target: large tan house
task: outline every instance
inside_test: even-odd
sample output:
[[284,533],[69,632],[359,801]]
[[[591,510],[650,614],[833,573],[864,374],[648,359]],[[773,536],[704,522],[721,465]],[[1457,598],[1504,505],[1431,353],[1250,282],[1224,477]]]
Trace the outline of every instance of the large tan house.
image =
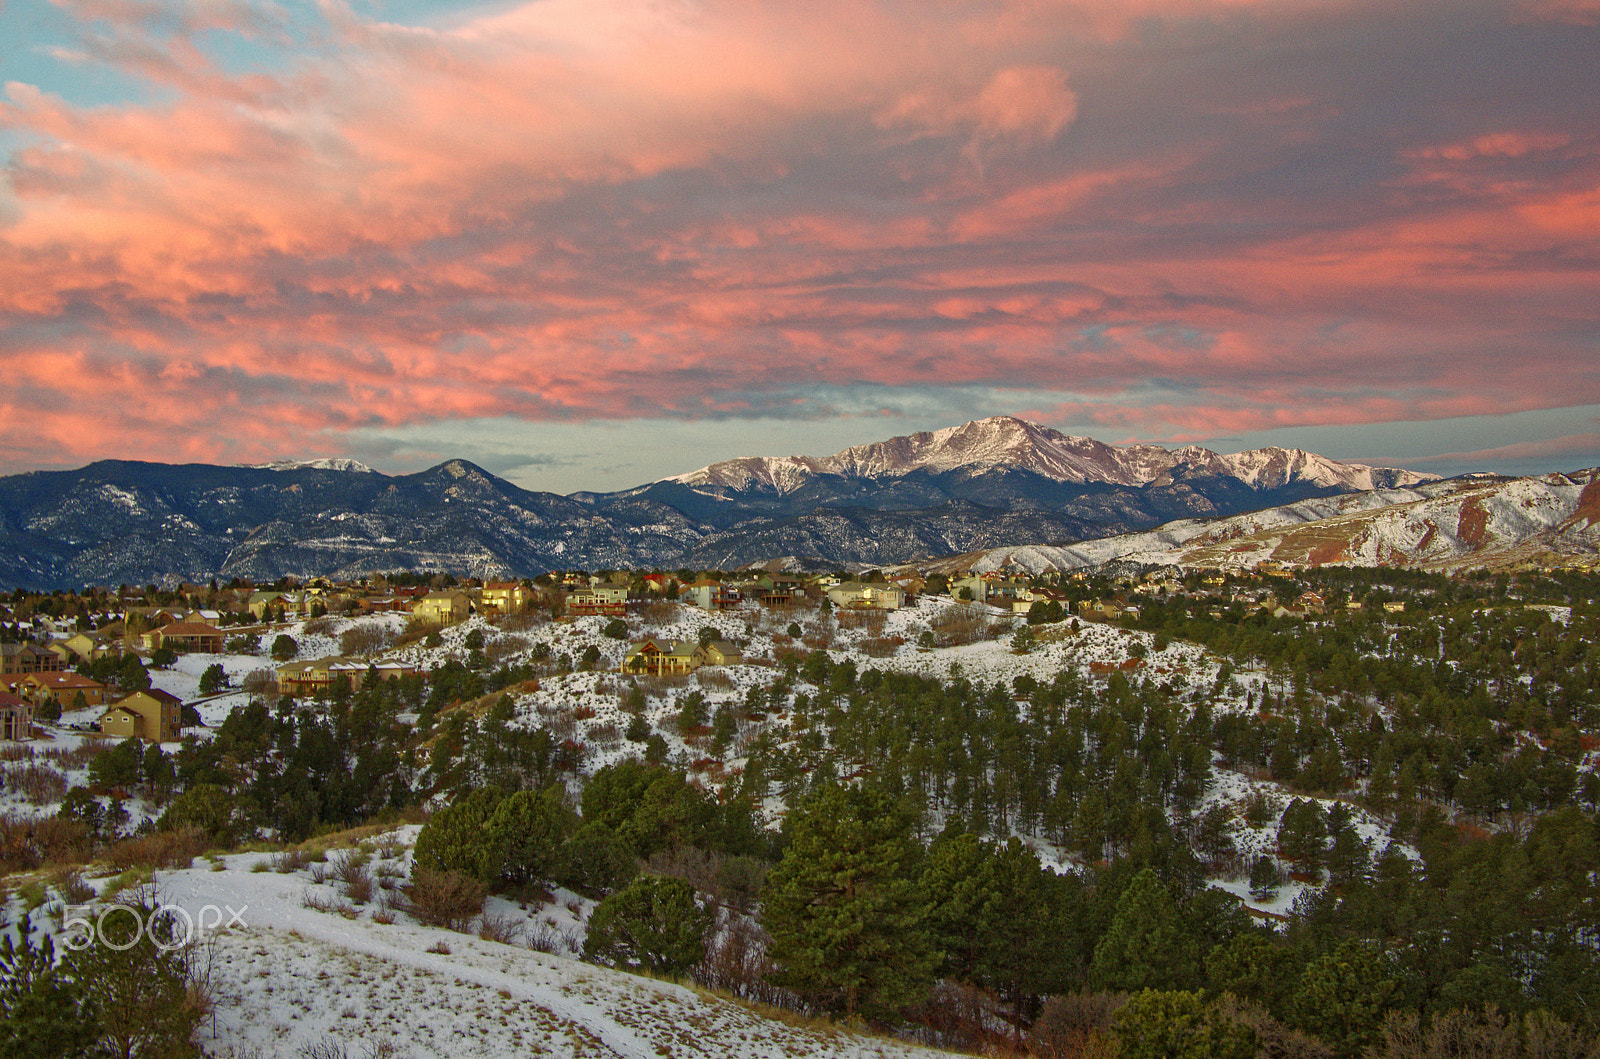
[[117,693],[100,682],[74,672],[59,672],[31,674],[17,682],[17,693],[31,701],[37,706],[53,700],[66,710],[75,707],[78,695],[82,695],[86,706],[103,705]]
[[330,694],[337,680],[347,679],[352,689],[360,686],[371,669],[379,679],[390,680],[415,674],[416,667],[398,662],[370,662],[337,656],[310,661],[288,663],[277,668],[278,694],[294,697]]
[[671,641],[648,639],[632,645],[620,668],[623,673],[663,676],[688,674],[705,665],[732,665],[742,663],[742,653],[734,645],[720,641],[714,641],[703,646],[695,641]]
[[873,582],[847,581],[830,587],[826,593],[835,606],[852,609],[898,610],[905,605],[905,591],[899,585]]
[[420,621],[428,624],[443,625],[453,624],[464,620],[470,615],[471,607],[469,599],[465,593],[455,590],[430,593],[415,602],[412,607],[412,615]]
[[532,601],[532,589],[518,581],[486,582],[480,592],[479,605],[480,611],[486,615],[513,615],[526,613]]
[[224,632],[205,622],[194,620],[186,620],[169,624],[145,634],[145,645],[152,650],[166,648],[176,651],[206,653],[221,653],[227,636]]
[[151,742],[175,742],[181,737],[181,700],[170,694],[153,688],[134,693],[111,705],[99,719],[101,734],[116,738],[139,738]]

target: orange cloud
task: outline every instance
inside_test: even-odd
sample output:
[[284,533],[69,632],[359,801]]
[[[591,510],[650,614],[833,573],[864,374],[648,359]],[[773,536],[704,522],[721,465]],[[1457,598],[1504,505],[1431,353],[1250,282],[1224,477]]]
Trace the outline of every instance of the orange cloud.
[[[1459,55],[1435,94],[1500,100],[1492,114],[1413,90],[1397,31],[1428,45],[1444,14],[1418,9],[1398,31],[1361,4],[1211,0],[975,3],[541,0],[427,26],[398,26],[331,1],[309,51],[242,74],[207,48],[220,32],[272,49],[296,35],[271,4],[62,0],[85,32],[71,55],[112,64],[153,91],[148,100],[83,106],[41,86],[7,84],[0,122],[15,137],[0,193],[0,367],[15,387],[8,406],[45,411],[0,425],[0,459],[14,466],[115,453],[160,458],[181,434],[185,455],[253,459],[279,454],[284,426],[337,443],[337,431],[467,418],[575,419],[748,414],[795,407],[808,387],[982,387],[1083,396],[1068,414],[1134,435],[1184,437],[1298,424],[1408,419],[1600,401],[1596,340],[1599,101],[1582,80],[1575,99],[1521,105],[1541,71]],[[1488,44],[1510,29],[1487,1],[1464,14]],[[1281,70],[1251,56],[1312,47],[1318,62]]]

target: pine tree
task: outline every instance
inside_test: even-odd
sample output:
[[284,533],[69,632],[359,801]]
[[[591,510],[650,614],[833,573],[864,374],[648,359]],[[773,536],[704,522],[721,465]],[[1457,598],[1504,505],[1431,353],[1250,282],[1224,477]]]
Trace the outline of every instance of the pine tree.
[[1199,956],[1177,906],[1153,868],[1145,868],[1136,875],[1119,898],[1110,927],[1095,948],[1089,970],[1091,987],[1100,990],[1184,989],[1199,983]]
[[781,862],[770,875],[763,905],[763,923],[771,938],[769,953],[781,968],[773,981],[796,991],[820,1009],[852,1016],[885,1017],[927,995],[935,963],[926,911],[917,887],[910,815],[884,791],[826,785],[791,814],[792,841]]
[[625,970],[647,970],[658,975],[680,975],[704,959],[708,936],[714,924],[714,913],[697,905],[694,888],[681,879],[644,876],[634,881],[627,888],[600,901],[590,920],[584,947],[585,959],[599,959]]
[[26,915],[16,925],[16,939],[7,932],[0,940],[0,1055],[48,1059],[75,1057],[86,1054],[97,1037],[98,1019],[67,967],[57,963],[51,939],[47,934],[39,945],[33,944],[30,921]]

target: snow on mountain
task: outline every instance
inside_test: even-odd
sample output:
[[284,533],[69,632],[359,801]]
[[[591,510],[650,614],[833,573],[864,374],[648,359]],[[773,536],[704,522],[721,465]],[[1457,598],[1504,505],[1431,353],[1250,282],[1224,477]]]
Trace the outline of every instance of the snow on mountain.
[[917,471],[943,472],[994,467],[1025,470],[1059,482],[1139,486],[1171,480],[1177,473],[1231,476],[1262,491],[1300,481],[1349,490],[1412,485],[1435,478],[1421,473],[1343,463],[1297,449],[1266,448],[1222,456],[1196,445],[1173,450],[1154,445],[1112,446],[1091,438],[1070,435],[1012,416],[997,416],[951,427],[848,448],[828,457],[752,457],[723,461],[666,480],[692,487],[744,491],[759,487],[784,496],[822,474],[869,479],[893,478]]
[[1096,566],[1115,560],[1220,568],[1249,566],[1268,558],[1294,565],[1392,565],[1438,569],[1594,563],[1600,558],[1600,468],[1578,472],[1511,479],[1468,477],[1308,500],[1221,519],[1176,521],[1147,532],[1115,536],[1068,546],[1031,546],[996,549],[948,561],[980,570],[1019,569],[1035,572]]
[[372,474],[377,473],[374,469],[353,458],[323,458],[306,461],[284,459],[261,464],[246,464],[241,466],[256,469],[283,471],[306,469],[325,470]]

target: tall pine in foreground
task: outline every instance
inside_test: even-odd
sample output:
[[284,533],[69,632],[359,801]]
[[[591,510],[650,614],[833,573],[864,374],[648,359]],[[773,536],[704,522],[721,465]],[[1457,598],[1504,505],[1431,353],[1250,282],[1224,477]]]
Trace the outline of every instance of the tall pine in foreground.
[[935,960],[924,903],[917,887],[917,848],[912,838],[912,817],[891,795],[877,789],[827,785],[791,815],[791,845],[770,875],[763,903],[763,923],[771,938],[769,953],[782,969],[773,976],[775,983],[794,990],[817,1008],[832,1013],[882,1019],[923,998],[931,986]]

